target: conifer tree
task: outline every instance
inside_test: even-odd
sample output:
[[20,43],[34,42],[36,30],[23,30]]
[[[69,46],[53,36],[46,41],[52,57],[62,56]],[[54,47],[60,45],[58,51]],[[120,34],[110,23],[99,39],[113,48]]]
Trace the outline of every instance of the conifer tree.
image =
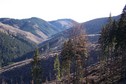
[[35,51],[35,52],[32,63],[32,73],[33,83],[36,84],[42,84],[42,70],[39,58],[38,55],[39,57],[39,52],[37,48]]
[[117,51],[119,58],[121,61],[121,67],[120,65],[121,71],[120,72],[121,78],[125,78],[126,76],[126,59],[125,55],[126,57],[125,51],[126,53],[126,13],[124,10],[123,13],[122,12],[121,17],[119,21],[119,25],[118,23],[119,26],[117,30],[117,36],[116,34],[117,38],[117,45],[116,46],[118,47],[116,47],[118,51]]
[[68,78],[68,82],[70,79],[70,71],[72,59],[73,54],[74,56],[74,52],[73,49],[74,51],[72,41],[70,38],[68,41],[64,43],[63,48],[61,54],[61,67],[62,71],[61,69],[62,76],[67,76]]
[[59,82],[61,79],[60,67],[60,63],[58,55],[56,53],[56,56],[54,57],[56,57],[54,61],[54,70],[56,74],[55,73],[56,77],[56,78]]
[[[106,77],[105,75],[105,79],[106,83],[110,83],[111,81],[110,75],[111,73],[111,69],[110,65],[109,67],[112,56],[111,52],[112,54],[112,49],[114,45],[113,46],[113,42],[112,42],[114,37],[113,36],[113,29],[115,28],[112,28],[113,24],[113,19],[112,21],[111,14],[109,18],[108,17],[108,22],[103,28],[101,32],[101,35],[99,39],[100,47],[101,51],[100,60],[100,68],[101,66],[100,70],[101,68],[100,72],[101,70],[100,75],[101,77],[99,78],[102,78],[102,74],[105,73]],[[110,62],[109,60],[110,58]]]
[[87,42],[86,35],[83,31],[85,30],[81,29],[81,25],[78,29],[80,32],[73,38],[73,42],[75,55],[74,54],[75,66],[75,83],[82,83],[83,75],[87,73],[84,73],[85,70],[86,72],[86,66],[85,68],[86,64],[86,61],[88,57],[87,53],[88,55],[87,50]]
[[73,72],[73,78],[74,76],[73,81],[74,79],[73,84],[80,83],[81,83],[81,82],[83,78],[84,70],[83,71],[84,67],[84,66],[86,62],[85,62],[87,58],[87,45],[86,47],[87,43],[86,40],[86,36],[83,29],[81,29],[81,26],[79,26],[77,27],[74,29],[73,28],[73,32],[72,32],[70,37],[71,37],[68,41],[64,43],[63,49],[61,53],[62,63],[62,70],[63,68],[66,72],[67,70],[69,74],[68,77],[69,79],[70,71],[71,64],[72,66],[73,64],[72,69],[74,69]]
[[[108,83],[113,83],[113,80],[118,80],[126,77],[126,57],[125,59],[126,53],[125,55],[126,49],[126,43],[125,45],[126,41],[126,13],[124,12],[123,12],[120,19],[118,25],[116,21],[112,21],[109,17],[109,21],[108,24],[106,24],[102,30],[101,35],[99,39],[100,47],[102,53],[100,57],[100,61],[102,72],[103,73],[105,73],[105,82]],[[101,74],[102,78],[103,77],[102,75],[104,74]],[[116,77],[113,77],[114,76]]]

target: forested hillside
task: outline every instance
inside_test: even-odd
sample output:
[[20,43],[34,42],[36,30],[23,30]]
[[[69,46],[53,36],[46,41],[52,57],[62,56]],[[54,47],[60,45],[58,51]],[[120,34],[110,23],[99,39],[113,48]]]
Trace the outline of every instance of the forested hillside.
[[10,36],[4,33],[0,32],[0,66],[4,66],[9,64],[8,63],[12,61],[12,59],[14,59],[20,57],[25,54],[29,52],[34,49],[35,46],[31,43],[22,39],[18,38],[19,37]]

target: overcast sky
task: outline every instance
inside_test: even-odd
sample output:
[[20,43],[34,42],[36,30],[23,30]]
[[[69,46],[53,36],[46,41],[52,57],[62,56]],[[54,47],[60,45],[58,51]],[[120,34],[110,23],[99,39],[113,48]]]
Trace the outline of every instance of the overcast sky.
[[84,22],[92,19],[104,17],[108,17],[111,11],[113,17],[114,16],[121,14],[122,10],[126,3],[126,0],[0,0],[0,18],[6,17],[13,18],[21,19],[26,18],[34,17],[38,17],[47,21],[53,20],[66,18],[70,18],[79,22]]

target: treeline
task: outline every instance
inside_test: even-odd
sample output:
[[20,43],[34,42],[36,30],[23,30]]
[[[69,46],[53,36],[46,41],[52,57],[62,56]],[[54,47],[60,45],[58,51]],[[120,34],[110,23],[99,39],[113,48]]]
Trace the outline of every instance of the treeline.
[[[84,33],[82,29],[81,31],[81,26],[79,26],[72,30],[70,34],[70,39],[67,40],[64,44],[62,48],[62,50],[59,56],[57,54],[54,63],[55,78],[56,76],[55,82],[58,84],[88,84],[86,83],[93,84],[110,84],[124,82],[126,77],[126,53],[125,55],[126,49],[126,13],[124,10],[119,20],[119,21],[114,20],[111,18],[111,14],[110,17],[108,19],[108,23],[105,25],[101,31],[101,34],[99,38],[99,46],[98,46],[100,54],[99,55],[99,61],[97,71],[93,71],[95,72],[95,77],[97,77],[96,79],[88,80],[88,73],[86,65],[88,57],[89,57],[88,52],[88,43]],[[33,83],[38,84],[34,82],[38,81],[36,80],[38,79],[33,79]],[[42,83],[37,83],[39,84],[43,83],[41,82]],[[32,77],[34,78],[34,76]],[[36,76],[35,78],[37,78]]]
[[[80,24],[79,26],[78,26],[71,31],[70,35],[70,39],[67,40],[62,47],[62,50],[60,54],[56,54],[54,62],[54,71],[56,79],[56,81],[55,82],[59,84],[61,83],[64,84],[71,84],[69,83],[78,84],[76,83],[80,84],[85,83],[87,82],[82,80],[84,80],[84,77],[86,73],[86,62],[88,57],[87,46],[87,41],[85,33],[84,33],[82,28]],[[43,70],[39,68],[39,61],[37,55],[37,51],[36,54],[33,59],[34,59],[33,62],[32,69],[33,83],[36,84],[40,84],[42,83],[41,74],[40,74]]]
[[99,74],[100,76],[99,80],[100,78],[100,83],[102,83],[102,82],[106,84],[119,83],[117,82],[124,81],[126,77],[126,13],[124,10],[123,13],[122,13],[120,18],[119,21],[116,21],[111,18],[111,14],[108,20],[108,22],[103,28],[101,32],[101,37],[100,35],[99,42],[100,46],[99,46],[101,54],[99,58],[100,58],[100,70]]

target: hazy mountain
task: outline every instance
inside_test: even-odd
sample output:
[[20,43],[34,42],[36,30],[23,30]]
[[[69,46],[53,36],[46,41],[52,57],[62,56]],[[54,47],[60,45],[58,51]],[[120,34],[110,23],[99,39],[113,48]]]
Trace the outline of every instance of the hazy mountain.
[[[1,18],[0,21],[1,22],[0,25],[0,31],[6,33],[6,34],[14,36],[22,39],[26,41],[32,42],[40,45],[39,46],[39,47],[45,49],[43,50],[53,49],[53,50],[57,49],[61,49],[61,46],[66,39],[69,38],[69,32],[71,32],[72,28],[76,26],[74,25],[80,24],[73,20],[69,19],[61,19],[53,21],[50,21],[48,22],[38,18],[33,17],[35,18],[23,19],[19,20],[17,19]],[[81,23],[83,28],[84,28],[89,36],[89,41],[94,43],[97,42],[98,36],[92,35],[90,35],[88,34],[95,34],[99,33],[103,25],[107,23],[107,19],[109,18],[100,18],[92,20],[82,23]],[[117,16],[115,17],[112,18],[118,20],[120,16]],[[28,58],[24,56],[22,60]]]
[[[60,20],[56,21],[48,22],[39,18],[31,17],[33,18],[25,19],[20,19],[22,20],[15,19],[5,18],[1,18],[0,21],[1,22],[5,24],[7,24],[19,29],[30,32],[33,34],[43,38],[44,39],[51,36],[52,35],[56,34],[57,32],[62,31],[66,29],[71,27],[74,23],[71,23],[75,21],[70,20],[66,19],[68,20],[63,19],[65,20],[59,21]],[[62,26],[55,25],[56,23],[54,22],[58,22],[60,23],[58,24]]]
[[5,18],[1,18],[0,21],[1,22],[5,24],[7,24],[21,30],[29,32],[41,38],[45,39],[52,34],[53,34],[57,33],[53,30],[52,26],[51,26],[45,21],[41,19],[37,18],[22,19],[21,20],[15,19]]
[[[59,26],[57,27],[62,28],[66,30],[59,33],[55,34],[49,39],[45,41],[38,45],[41,46],[42,46],[43,49],[43,46],[45,50],[46,47],[44,46],[49,45],[47,46],[54,49],[58,48],[57,49],[61,48],[61,46],[65,40],[69,38],[69,33],[71,32],[75,25],[80,24],[82,25],[82,27],[86,32],[88,36],[88,40],[93,43],[96,43],[99,37],[100,36],[96,34],[99,34],[102,28],[108,21],[108,17],[104,18],[101,18],[95,19],[82,23],[78,23],[70,19],[61,19],[54,21],[50,21],[51,24],[55,26]],[[114,19],[117,20],[121,17],[119,16],[115,16],[111,18],[113,18],[113,21]],[[72,24],[73,22],[74,24],[74,25]]]
[[41,38],[36,36],[33,34],[29,32],[21,30],[17,28],[10,26],[6,24],[0,23],[0,32],[6,33],[7,35],[12,36],[19,37],[23,39],[26,39],[28,41],[33,42],[37,44],[43,41],[44,39]]
[[49,21],[49,23],[53,25],[54,27],[55,25],[55,29],[56,27],[58,31],[62,31],[73,27],[77,24],[79,23],[71,19],[59,19],[54,21]]
[[28,33],[29,31],[29,33],[34,35],[31,36],[33,40],[33,42],[35,41],[34,38],[36,39],[36,38],[38,39],[39,38],[38,42],[35,43],[40,43],[44,40],[45,40],[49,37],[50,37],[55,34],[59,32],[63,31],[72,27],[73,27],[74,24],[78,22],[76,22],[70,19],[62,19],[48,22],[39,18],[33,17],[32,18],[26,19],[19,19],[21,20],[17,19],[5,18],[1,18],[0,21],[1,23],[9,25],[15,28],[15,31],[19,30],[19,29]]
[[[15,28],[15,29],[19,29],[27,32],[27,33],[29,32],[37,37],[37,38],[41,38],[41,39],[45,40],[49,37],[67,29],[71,28],[76,25],[79,24],[79,23],[71,19],[60,19],[53,21],[48,21],[50,22],[40,19],[41,18],[31,17],[33,18],[23,19],[17,19],[5,18],[1,18],[0,21],[1,23],[10,25],[11,26]],[[82,24],[84,29],[85,29],[87,34],[94,34],[99,33],[103,25],[107,23],[107,18],[101,18],[92,20],[82,23],[80,24]],[[117,19],[115,20],[119,19],[120,16],[115,16],[117,17],[113,17],[113,19]]]
[[[83,27],[86,31],[87,34],[96,34],[100,33],[101,29],[108,21],[107,22],[108,18],[108,17],[104,18],[101,18],[95,19],[82,23]],[[112,17],[113,19],[114,21],[114,19],[117,20],[121,17],[119,16],[121,15]]]
[[[51,39],[52,37],[51,36],[54,35],[65,30],[68,29],[73,26],[72,25],[74,25],[74,21],[68,19],[66,20],[66,19],[62,20],[62,23],[58,23],[61,24],[61,26],[56,26],[56,25],[51,24],[51,23],[38,18],[29,18],[29,19],[22,19],[22,20],[18,20],[18,19],[2,18],[0,19],[0,34],[2,34],[1,38],[2,40],[1,40],[1,43],[3,41],[4,43],[2,43],[0,44],[0,52],[3,52],[3,54],[0,55],[0,58],[3,60],[1,61],[2,63],[7,63],[8,64],[9,61],[11,61],[12,59],[18,59],[18,58],[22,60],[26,59],[27,58],[33,57],[31,55],[34,55],[30,53],[29,55],[28,53],[31,50],[31,48],[33,48],[33,45],[35,45],[41,43],[44,41],[45,42],[45,40],[47,40],[47,39]],[[11,46],[12,44],[15,43],[15,45],[14,46]],[[10,45],[10,46],[6,46],[6,44],[5,43],[7,43],[7,45]],[[18,52],[22,52],[17,54],[16,53],[18,51]],[[25,49],[27,49],[28,48],[28,50],[25,51]],[[7,42],[4,42],[5,39]],[[15,49],[13,49],[13,47],[15,47]],[[2,36],[5,36],[5,37],[2,37]],[[23,49],[23,47],[24,47],[25,49]],[[6,48],[5,50],[3,48]],[[11,53],[14,53],[14,54],[11,54]],[[55,37],[56,39],[57,37]],[[26,46],[27,48],[25,48]],[[23,50],[21,50],[22,48]],[[3,55],[5,56],[3,57]],[[58,22],[59,20],[57,21]],[[65,21],[66,21],[66,24]],[[64,21],[64,24],[63,24]],[[4,38],[7,37],[7,38]],[[9,47],[12,47],[12,48]],[[69,22],[67,23],[67,22]],[[68,27],[66,28],[66,27]],[[12,42],[14,42],[12,43]],[[23,46],[23,45],[25,45]],[[29,48],[29,47],[31,47]],[[6,54],[8,54],[6,55]],[[56,22],[56,21],[55,21]],[[63,26],[64,25],[64,26]],[[70,25],[70,26],[69,25]],[[4,34],[4,35],[3,34]],[[13,41],[14,40],[14,41]],[[2,46],[2,47],[1,47]],[[18,47],[18,48],[17,47]],[[21,47],[21,48],[20,48]],[[12,50],[11,49],[12,49]],[[4,50],[4,51],[3,51]],[[15,55],[16,54],[16,55]],[[17,56],[18,55],[18,56]],[[3,62],[2,62],[3,61]]]

